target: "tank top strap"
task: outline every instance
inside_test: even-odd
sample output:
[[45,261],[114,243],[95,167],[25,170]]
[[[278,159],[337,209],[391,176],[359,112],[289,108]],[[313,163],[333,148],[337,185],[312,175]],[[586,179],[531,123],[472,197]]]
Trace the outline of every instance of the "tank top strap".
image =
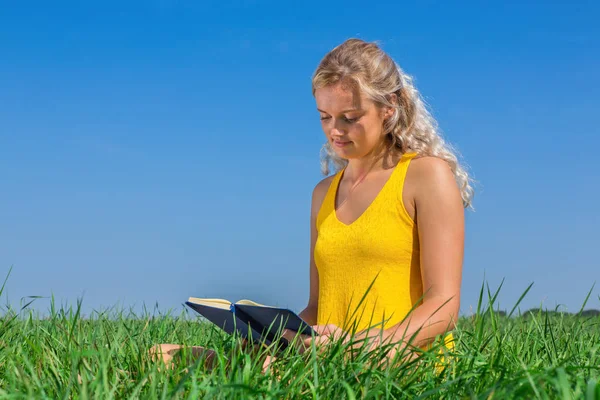
[[[374,201],[379,197],[391,196],[393,202],[400,202],[403,210],[402,192],[406,175],[410,161],[418,154],[411,151],[411,153],[404,153],[396,166],[389,179],[390,181],[386,183],[379,194]],[[344,171],[345,166],[334,175],[317,216],[316,227],[318,231],[323,220],[334,212],[335,206],[335,197],[339,182]]]
[[403,187],[410,161],[416,157],[418,153],[404,153],[401,158],[397,165],[393,175],[392,174],[393,181],[394,179],[393,185],[397,190],[392,191],[395,193],[398,193],[398,190],[401,191]]
[[[387,190],[383,190],[380,196],[383,197],[380,204],[397,204],[397,211],[404,222],[409,225],[413,225],[413,221],[405,207],[403,199],[403,193],[406,175],[411,161],[413,159],[417,156],[417,153],[404,153],[399,161],[390,177],[390,181]],[[383,209],[379,209],[378,212],[386,213],[385,208]]]

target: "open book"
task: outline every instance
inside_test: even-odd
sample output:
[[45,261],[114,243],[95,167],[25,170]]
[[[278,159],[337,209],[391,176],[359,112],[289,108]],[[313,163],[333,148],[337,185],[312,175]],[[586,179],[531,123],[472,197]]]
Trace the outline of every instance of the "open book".
[[308,335],[317,334],[308,323],[291,310],[259,304],[250,300],[241,300],[235,303],[222,299],[200,298],[190,297],[185,304],[228,333],[232,334],[237,331],[240,336],[264,345],[269,345],[274,342],[277,349],[282,350],[288,346],[288,340],[281,336],[284,329]]

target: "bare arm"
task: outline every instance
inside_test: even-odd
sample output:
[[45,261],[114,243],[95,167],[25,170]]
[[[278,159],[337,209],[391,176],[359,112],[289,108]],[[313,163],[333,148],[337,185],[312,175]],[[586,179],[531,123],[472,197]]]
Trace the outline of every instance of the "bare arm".
[[459,190],[451,171],[445,161],[432,157],[414,160],[411,164],[413,188],[411,191],[418,229],[420,248],[421,271],[424,295],[422,303],[414,309],[410,316],[400,323],[384,331],[383,336],[386,341],[399,342],[404,335],[404,341],[408,341],[412,335],[420,329],[412,344],[421,347],[425,346],[437,336],[453,329],[458,318],[464,242],[464,210]]
[[331,181],[331,176],[320,181],[315,187],[312,194],[310,221],[310,265],[309,269],[310,279],[310,287],[308,304],[306,308],[298,315],[311,325],[317,325],[318,300],[319,294],[319,281],[318,272],[314,258],[314,251],[318,233],[316,227],[316,222],[317,216]]

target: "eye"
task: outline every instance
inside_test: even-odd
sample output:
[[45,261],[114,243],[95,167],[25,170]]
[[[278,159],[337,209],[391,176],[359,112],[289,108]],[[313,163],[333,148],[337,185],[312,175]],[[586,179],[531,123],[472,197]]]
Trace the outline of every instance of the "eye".
[[[360,118],[361,117],[349,118],[344,116],[340,118],[345,122],[351,124],[357,122]],[[321,116],[320,119],[322,121],[328,120],[332,118],[329,116]]]

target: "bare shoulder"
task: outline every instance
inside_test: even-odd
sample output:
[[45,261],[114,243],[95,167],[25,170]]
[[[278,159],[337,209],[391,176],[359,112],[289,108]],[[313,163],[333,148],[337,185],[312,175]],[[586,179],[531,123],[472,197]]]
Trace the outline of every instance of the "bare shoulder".
[[331,175],[318,182],[313,190],[312,199],[313,204],[313,208],[317,209],[313,211],[319,212],[318,211],[331,184],[335,175]]
[[411,165],[407,173],[423,182],[430,182],[432,181],[440,183],[446,181],[454,182],[454,175],[448,163],[444,160],[440,158],[431,156],[426,156],[422,157],[417,157],[411,161]]
[[462,201],[459,189],[453,173],[448,163],[441,158],[430,156],[423,157],[418,157],[412,160],[407,172],[403,197],[410,214],[414,214],[414,209],[416,205],[424,200],[436,202],[445,201],[458,202]]
[[313,190],[320,192],[326,192],[331,184],[335,175],[331,175],[324,178],[316,184],[315,189]]

